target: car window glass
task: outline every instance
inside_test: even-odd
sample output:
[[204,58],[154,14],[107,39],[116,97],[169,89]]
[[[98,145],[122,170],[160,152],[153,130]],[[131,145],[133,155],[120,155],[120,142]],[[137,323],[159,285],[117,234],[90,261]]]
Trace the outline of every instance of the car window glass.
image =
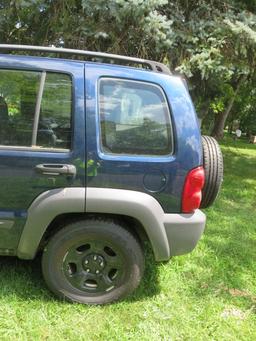
[[31,140],[34,117],[37,94],[40,80],[40,72],[0,70],[0,144],[8,146],[31,146]]
[[45,83],[41,106],[39,126],[37,140],[37,145],[44,147],[53,147],[70,149],[71,143],[71,120],[72,98],[72,91],[71,80],[69,76],[65,74],[51,73],[47,73]]
[[139,82],[105,78],[107,79],[101,79],[100,84],[99,108],[101,135],[101,146],[104,153],[124,154],[147,155],[159,156],[160,155],[169,155],[172,151],[171,124],[168,106],[165,97],[161,88],[155,85],[143,82]]
[[[46,73],[42,83],[42,73],[38,72],[14,70],[8,70],[0,69],[0,145],[5,146],[32,147],[32,139],[33,130],[34,130],[35,140],[33,143],[33,147],[56,149],[60,148],[70,149],[71,145],[71,117],[72,95],[72,86],[71,79],[68,75],[59,73]],[[38,111],[39,116],[37,126],[35,122],[36,106],[38,101],[40,105]],[[42,96],[39,100],[39,87],[43,87]]]

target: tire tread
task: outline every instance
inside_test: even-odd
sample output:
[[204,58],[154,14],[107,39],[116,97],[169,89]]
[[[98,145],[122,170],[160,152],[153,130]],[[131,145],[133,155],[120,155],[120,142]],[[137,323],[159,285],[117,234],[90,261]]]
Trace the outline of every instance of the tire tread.
[[204,187],[202,191],[202,199],[201,203],[200,208],[206,208],[212,205],[218,194],[220,189],[223,178],[223,160],[221,151],[217,141],[213,137],[207,136],[202,136],[203,156],[203,160],[205,172],[205,183]]

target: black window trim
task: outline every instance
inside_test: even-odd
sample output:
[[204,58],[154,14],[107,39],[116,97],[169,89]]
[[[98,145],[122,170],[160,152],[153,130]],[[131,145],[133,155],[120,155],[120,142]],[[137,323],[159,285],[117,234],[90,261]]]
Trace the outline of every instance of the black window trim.
[[31,147],[36,147],[37,145],[37,139],[39,122],[41,105],[42,105],[42,100],[45,87],[45,83],[47,74],[44,70],[41,74],[38,92],[37,95],[35,110],[34,117],[32,134]]
[[[163,160],[167,160],[174,155],[174,131],[172,122],[172,118],[171,111],[168,99],[165,93],[163,88],[158,84],[152,82],[126,78],[122,77],[118,77],[104,76],[98,79],[97,96],[97,111],[96,118],[97,122],[98,138],[97,145],[98,143],[98,152],[102,159],[108,159],[112,160],[119,159],[125,159],[129,160],[138,159],[146,161],[149,161],[153,159],[161,161]],[[168,116],[170,128],[170,142],[171,148],[170,153],[161,155],[149,154],[140,154],[118,153],[114,153],[104,150],[102,143],[102,134],[100,120],[100,86],[101,82],[106,80],[112,80],[131,82],[142,84],[142,83],[159,89],[164,99],[168,112]]]

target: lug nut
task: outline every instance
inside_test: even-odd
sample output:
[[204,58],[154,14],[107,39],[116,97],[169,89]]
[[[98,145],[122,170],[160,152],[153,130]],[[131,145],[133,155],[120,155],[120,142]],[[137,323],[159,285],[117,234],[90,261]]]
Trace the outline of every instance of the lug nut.
[[96,260],[97,260],[97,256],[94,256],[93,259]]
[[102,263],[101,261],[100,266],[103,267],[104,265],[103,261]]
[[88,260],[87,261],[86,259],[85,264],[88,264]]
[[96,270],[96,274],[99,274],[99,270]]
[[85,269],[87,270],[85,271],[89,273],[90,271],[90,269]]

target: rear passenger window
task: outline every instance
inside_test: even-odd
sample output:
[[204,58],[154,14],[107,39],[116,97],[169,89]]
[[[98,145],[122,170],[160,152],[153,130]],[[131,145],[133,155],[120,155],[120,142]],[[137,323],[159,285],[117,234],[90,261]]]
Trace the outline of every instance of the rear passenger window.
[[72,85],[70,77],[66,74],[56,73],[9,70],[0,69],[0,146],[27,147],[53,149],[70,149],[71,145],[71,117],[72,95]]
[[104,78],[100,80],[99,93],[99,107],[101,138],[101,147],[104,153],[119,154],[148,155],[157,156],[172,154],[172,136],[170,115],[165,96],[161,88],[153,84],[142,82]]

